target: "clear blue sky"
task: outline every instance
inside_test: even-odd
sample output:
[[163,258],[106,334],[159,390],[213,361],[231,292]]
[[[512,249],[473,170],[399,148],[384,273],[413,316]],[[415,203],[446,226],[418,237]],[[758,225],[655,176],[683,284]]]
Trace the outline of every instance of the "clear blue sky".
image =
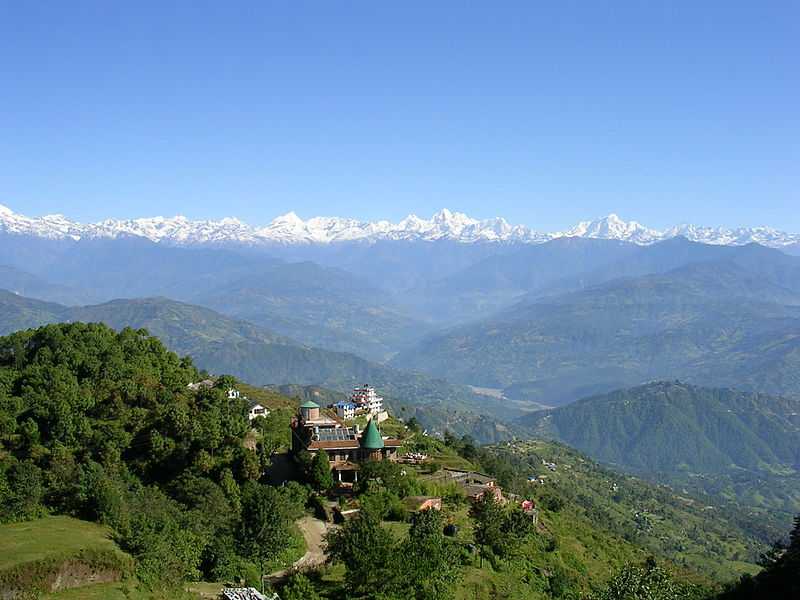
[[305,218],[316,214],[397,219],[412,211],[425,217],[444,206],[480,217],[500,216],[544,230],[613,212],[658,228],[683,221],[712,225],[770,225],[800,232],[800,2],[468,2],[62,2],[0,1],[0,203],[30,215],[59,211],[79,220],[177,214],[203,219],[234,215],[257,225],[292,209]]

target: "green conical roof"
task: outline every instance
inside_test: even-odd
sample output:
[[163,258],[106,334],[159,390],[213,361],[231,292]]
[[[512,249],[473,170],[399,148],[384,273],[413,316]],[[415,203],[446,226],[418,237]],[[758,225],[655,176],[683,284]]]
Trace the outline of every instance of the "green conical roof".
[[384,443],[381,435],[374,420],[370,420],[367,425],[361,437],[361,447],[368,449],[380,449],[384,448]]
[[307,400],[302,405],[301,403],[300,408],[305,409],[309,409],[320,408],[318,404],[317,404],[311,400]]

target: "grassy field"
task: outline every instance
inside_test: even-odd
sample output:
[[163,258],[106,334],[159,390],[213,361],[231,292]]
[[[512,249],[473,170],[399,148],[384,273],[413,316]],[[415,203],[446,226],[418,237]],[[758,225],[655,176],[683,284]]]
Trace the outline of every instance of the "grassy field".
[[272,410],[283,408],[288,408],[296,411],[299,404],[297,399],[288,397],[274,390],[266,389],[242,383],[238,383],[237,387],[242,394],[246,396],[251,400],[255,401]]
[[0,526],[0,571],[16,565],[41,559],[56,553],[76,551],[83,549],[98,549],[107,550],[116,548],[108,528],[92,523],[64,516],[51,516],[32,521],[19,523],[8,524]]
[[179,592],[154,592],[141,589],[136,586],[135,582],[114,583],[90,585],[63,591],[43,596],[41,600],[197,600],[200,596],[187,592],[183,594]]

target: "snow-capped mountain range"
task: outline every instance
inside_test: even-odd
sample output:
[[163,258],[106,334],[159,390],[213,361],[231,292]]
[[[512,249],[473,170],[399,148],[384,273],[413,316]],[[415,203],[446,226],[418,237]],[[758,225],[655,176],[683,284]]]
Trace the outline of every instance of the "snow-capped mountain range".
[[553,232],[539,232],[523,225],[512,225],[502,218],[476,220],[464,214],[443,209],[427,220],[411,214],[397,224],[386,221],[369,222],[337,217],[319,217],[303,220],[292,212],[278,217],[264,227],[252,226],[234,218],[192,221],[183,216],[142,218],[127,220],[108,219],[97,223],[83,224],[70,220],[61,214],[27,218],[0,204],[0,233],[35,236],[51,239],[70,239],[74,240],[134,236],[146,238],[154,242],[182,246],[237,244],[256,245],[285,244],[330,244],[339,242],[393,240],[425,241],[448,240],[464,243],[491,242],[541,243],[561,237],[578,237],[617,240],[646,245],[678,236],[702,243],[724,245],[741,245],[753,242],[777,248],[800,244],[800,235],[783,232],[767,227],[729,229],[705,227],[683,224],[662,231],[649,228],[635,221],[624,221],[614,214],[592,221],[584,221],[565,231]]

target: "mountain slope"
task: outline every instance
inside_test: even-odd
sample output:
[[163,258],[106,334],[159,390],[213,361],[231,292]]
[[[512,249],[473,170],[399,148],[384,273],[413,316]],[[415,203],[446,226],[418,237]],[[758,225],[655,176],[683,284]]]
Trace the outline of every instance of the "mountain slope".
[[228,318],[209,309],[163,298],[117,300],[94,306],[69,307],[27,299],[0,289],[0,335],[24,328],[62,321],[102,322],[116,329],[125,327],[144,328],[159,338],[172,350],[182,355],[190,355],[198,366],[213,373],[228,373],[256,385],[289,384],[316,385],[347,393],[356,385],[370,382],[383,392],[395,410],[415,416],[433,431],[442,431],[447,428],[460,433],[469,433],[484,441],[508,438],[512,432],[495,419],[516,416],[499,404],[495,406],[484,397],[473,394],[468,388],[423,375],[396,370],[347,353],[329,351],[303,345],[247,322]]
[[678,382],[658,382],[587,398],[560,408],[527,415],[519,421],[533,435],[556,439],[585,452],[597,460],[675,487],[685,493],[707,498],[710,502],[730,504],[743,514],[756,510],[762,522],[771,522],[777,530],[785,526],[800,509],[800,401],[749,392],[701,387]]
[[4,287],[19,295],[56,302],[63,304],[81,304],[89,301],[90,295],[76,289],[63,285],[52,284],[35,275],[11,266],[0,265],[0,281]]
[[555,438],[587,453],[598,460],[645,472],[666,472],[683,471],[717,473],[740,469],[755,470],[800,469],[800,401],[728,389],[712,389],[674,382],[657,382],[587,398],[560,408],[525,415],[521,421],[537,435]]
[[350,352],[369,358],[384,360],[399,348],[407,347],[427,333],[427,327],[393,307],[383,291],[343,270],[320,266],[312,262],[278,263],[256,268],[246,276],[197,293],[193,299],[194,303],[209,307],[232,317],[244,319],[285,335],[289,335],[301,342],[333,350]]
[[289,263],[261,252],[248,253],[219,248],[194,247],[189,248],[160,245],[144,238],[127,236],[114,239],[84,239],[73,243],[28,278],[41,280],[35,286],[29,281],[20,286],[20,276],[6,278],[0,285],[26,295],[67,304],[87,304],[122,298],[164,296],[209,307],[233,317],[245,319],[312,345],[332,350],[354,352],[360,356],[380,360],[420,339],[429,330],[394,305],[382,290],[342,270],[309,262]]
[[741,387],[779,394],[800,396],[800,280],[799,261],[773,250],[774,259],[754,258],[693,263],[666,273],[616,280],[575,292],[525,301],[495,318],[460,327],[427,339],[416,348],[393,359],[393,366],[429,372],[447,372],[450,380],[488,387],[510,387],[510,395],[553,406],[585,396],[652,380],[678,378],[705,384]]

